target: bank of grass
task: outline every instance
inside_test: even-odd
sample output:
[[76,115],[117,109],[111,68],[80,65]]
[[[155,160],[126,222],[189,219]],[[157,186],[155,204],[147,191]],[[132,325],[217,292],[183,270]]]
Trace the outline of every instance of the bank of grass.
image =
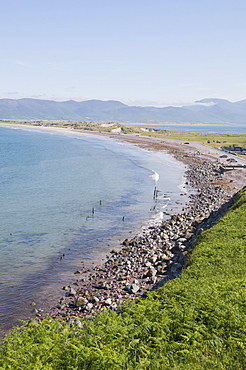
[[182,274],[154,292],[149,293],[148,298],[136,303],[128,302],[116,312],[106,311],[94,318],[82,321],[83,327],[79,328],[77,324],[65,324],[47,317],[41,324],[30,323],[21,328],[14,329],[12,335],[7,338],[2,346],[0,354],[0,369],[44,369],[48,370],[55,369],[96,369],[155,369],[213,369],[244,370],[246,362],[246,266],[245,262],[246,252],[246,187],[241,190],[235,204],[217,225],[200,235],[192,252],[187,266]]
[[[140,127],[132,126],[123,127],[123,132],[127,133],[131,133],[140,134],[144,136],[154,137],[166,139],[171,139],[185,141],[195,141],[203,143],[213,147],[230,146],[234,146],[232,145],[246,147],[246,134],[236,134],[214,133],[205,133],[189,131],[175,131],[159,129],[152,129],[148,128],[149,131],[143,131]],[[192,131],[192,124],[191,129]]]

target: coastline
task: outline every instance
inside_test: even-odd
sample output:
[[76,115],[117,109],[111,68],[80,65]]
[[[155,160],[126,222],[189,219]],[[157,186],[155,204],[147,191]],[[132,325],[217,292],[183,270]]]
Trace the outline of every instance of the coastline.
[[[191,143],[187,145],[178,141],[129,135],[122,135],[107,133],[77,131],[70,129],[64,129],[25,125],[24,127],[54,131],[65,133],[93,135],[109,137],[118,140],[124,140],[151,150],[163,150],[188,166],[186,185],[192,189],[196,189],[196,193],[192,194],[189,206],[179,215],[173,216],[159,226],[146,229],[141,233],[130,240],[126,240],[121,250],[112,252],[103,266],[94,267],[91,271],[78,271],[76,276],[79,277],[70,286],[64,287],[63,294],[59,301],[49,312],[52,317],[59,317],[67,321],[74,321],[74,316],[82,317],[94,315],[105,307],[116,309],[117,305],[126,298],[137,298],[145,296],[146,291],[154,289],[169,280],[174,278],[180,274],[187,259],[187,253],[192,246],[195,236],[218,221],[218,220],[226,211],[234,194],[245,185],[246,169],[239,169],[221,174],[219,169],[221,164],[226,163],[219,157],[220,151],[197,143]],[[45,313],[40,309],[34,308],[33,315],[37,320],[41,320]]]
[[[112,250],[103,266],[97,266],[87,274],[86,278],[75,280],[72,286],[63,287],[64,294],[55,307],[51,309],[50,316],[58,317],[68,322],[77,322],[75,317],[90,317],[101,311],[106,307],[115,310],[120,303],[126,299],[138,299],[146,296],[147,291],[158,288],[168,281],[177,277],[182,271],[187,261],[189,250],[192,249],[195,238],[203,231],[216,224],[233,203],[233,196],[245,185],[245,170],[237,170],[229,175],[223,176],[220,169],[220,163],[212,153],[205,153],[206,161],[204,161],[203,154],[197,151],[193,152],[183,151],[178,147],[173,147],[173,143],[168,147],[176,159],[182,160],[189,168],[186,174],[188,180],[186,184],[197,191],[190,196],[191,200],[187,210],[183,209],[183,213],[172,216],[157,227],[150,227],[130,240],[126,239],[120,252]],[[150,142],[157,149],[158,144],[155,140]],[[235,183],[231,182],[232,178],[240,179]],[[37,318],[41,318],[40,312],[36,312]],[[170,143],[165,142],[165,147]],[[83,272],[78,271],[78,275]]]

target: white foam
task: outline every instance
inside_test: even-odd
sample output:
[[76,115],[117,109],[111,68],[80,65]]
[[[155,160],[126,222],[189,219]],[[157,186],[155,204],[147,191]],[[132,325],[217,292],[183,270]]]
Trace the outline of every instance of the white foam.
[[159,211],[155,217],[155,222],[157,223],[162,222],[163,218],[163,214],[164,215],[162,211]]
[[150,176],[156,183],[159,179],[159,174],[153,170],[152,169],[153,175],[150,175]]

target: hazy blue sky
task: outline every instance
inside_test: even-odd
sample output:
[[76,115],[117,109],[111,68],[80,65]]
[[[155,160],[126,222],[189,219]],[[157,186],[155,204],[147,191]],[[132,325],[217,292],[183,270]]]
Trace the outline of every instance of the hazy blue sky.
[[122,101],[128,104],[147,105],[161,105],[191,103],[196,100],[208,97],[218,97],[234,101],[246,99],[246,0],[79,0],[0,0],[0,25],[1,39],[0,72],[0,98],[18,98],[27,97],[60,100],[113,99]]

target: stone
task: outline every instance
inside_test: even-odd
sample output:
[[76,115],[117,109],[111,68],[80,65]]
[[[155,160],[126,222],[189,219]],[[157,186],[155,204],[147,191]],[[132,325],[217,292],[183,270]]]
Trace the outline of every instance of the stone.
[[128,292],[130,291],[131,284],[127,283],[123,289]]
[[150,277],[155,276],[157,272],[155,268],[154,267],[150,267],[146,275],[146,277]]
[[78,328],[82,328],[83,326],[82,322],[80,320],[76,320],[75,322],[78,327]]
[[154,275],[151,279],[151,284],[155,284],[157,280],[157,277],[155,276]]
[[150,262],[155,263],[157,261],[158,257],[157,255],[153,255],[151,259],[150,258]]
[[113,303],[112,302],[111,298],[107,298],[104,303],[105,303],[105,305],[109,306]]
[[75,296],[77,292],[76,291],[74,288],[70,288],[68,292],[67,291],[66,296]]
[[131,284],[129,292],[132,294],[134,294],[138,292],[140,288],[138,285],[133,283],[134,284]]
[[99,302],[99,298],[95,296],[93,296],[91,300],[92,303],[98,303]]
[[131,294],[133,294],[137,293],[138,290],[139,292],[140,287],[136,284],[135,283],[131,284],[128,283],[124,288],[124,290]]
[[56,306],[57,308],[62,310],[63,309],[65,308],[65,304],[57,304]]
[[103,289],[108,290],[108,285],[106,283],[102,282],[101,283],[100,282],[98,286],[95,287],[98,289]]
[[85,307],[85,308],[87,311],[91,311],[92,307],[93,309],[93,304],[91,303],[87,303]]
[[88,300],[84,297],[79,296],[75,301],[75,305],[76,307],[80,307],[86,305],[88,302]]
[[150,261],[149,261],[147,262],[146,262],[145,266],[147,267],[151,267],[152,265]]

